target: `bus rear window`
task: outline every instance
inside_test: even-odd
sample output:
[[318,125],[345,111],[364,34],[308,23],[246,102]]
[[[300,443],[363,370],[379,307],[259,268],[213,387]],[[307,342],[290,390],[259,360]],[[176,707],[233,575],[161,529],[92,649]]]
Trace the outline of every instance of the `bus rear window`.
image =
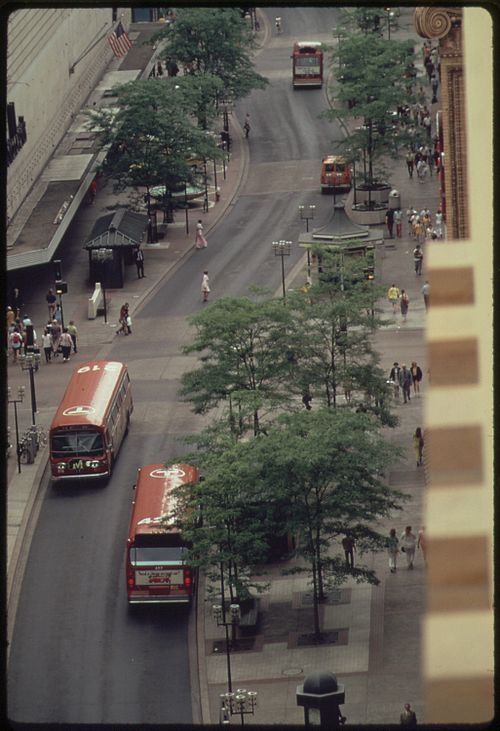
[[187,551],[186,547],[178,546],[138,547],[134,546],[130,550],[130,560],[132,564],[136,566],[156,564],[177,564],[183,562]]
[[64,432],[54,432],[51,438],[51,451],[52,457],[57,458],[72,456],[94,456],[102,454],[104,450],[103,438],[101,433],[96,431],[66,431]]

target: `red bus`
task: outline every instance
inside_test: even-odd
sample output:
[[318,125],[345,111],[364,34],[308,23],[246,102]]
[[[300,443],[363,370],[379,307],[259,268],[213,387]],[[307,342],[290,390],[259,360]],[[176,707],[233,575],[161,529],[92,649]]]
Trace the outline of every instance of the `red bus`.
[[188,545],[174,521],[172,513],[175,507],[175,497],[171,491],[180,484],[191,484],[199,481],[199,472],[195,467],[185,464],[176,464],[166,467],[162,464],[153,464],[139,468],[126,548],[126,580],[128,601],[129,605],[144,603],[189,603],[193,594],[194,586],[194,573],[184,560]]
[[292,55],[292,75],[293,87],[321,87],[323,83],[323,54],[321,42],[295,42]]
[[80,365],[73,373],[51,425],[49,434],[51,475],[53,480],[81,478],[105,478],[110,476],[122,441],[128,430],[130,418],[133,408],[130,379],[126,365],[119,362],[105,361],[93,361]]

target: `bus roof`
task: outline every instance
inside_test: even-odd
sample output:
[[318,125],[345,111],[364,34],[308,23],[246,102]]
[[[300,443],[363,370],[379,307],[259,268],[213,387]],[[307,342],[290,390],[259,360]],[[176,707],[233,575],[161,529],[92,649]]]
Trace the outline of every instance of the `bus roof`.
[[[193,483],[198,481],[199,475],[197,468],[187,464],[174,464],[166,467],[163,463],[144,466],[138,470],[138,474],[128,539],[130,543],[137,534],[148,534],[165,532],[165,525],[161,523],[174,510],[175,502],[172,493],[173,488],[184,483]],[[171,530],[175,530],[174,525]]]
[[70,380],[51,425],[51,430],[71,426],[102,426],[114,392],[122,377],[127,366],[120,362],[99,360],[84,363],[74,370]]
[[316,50],[320,50],[322,46],[322,42],[312,41],[299,41],[294,44],[294,50],[302,50],[306,51],[308,49]]

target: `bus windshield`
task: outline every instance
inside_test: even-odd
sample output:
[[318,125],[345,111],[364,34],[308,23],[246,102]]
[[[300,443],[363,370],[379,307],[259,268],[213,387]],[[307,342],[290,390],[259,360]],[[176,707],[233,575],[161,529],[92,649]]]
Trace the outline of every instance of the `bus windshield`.
[[88,430],[83,431],[73,430],[72,431],[56,432],[52,434],[51,449],[53,458],[62,458],[70,456],[86,456],[103,454],[104,448],[104,444],[101,432]]

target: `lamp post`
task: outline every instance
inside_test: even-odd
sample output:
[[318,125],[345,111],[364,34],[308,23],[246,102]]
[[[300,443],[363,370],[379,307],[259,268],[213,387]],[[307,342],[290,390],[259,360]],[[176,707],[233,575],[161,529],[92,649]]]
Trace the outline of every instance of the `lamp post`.
[[395,16],[395,12],[389,7],[384,7],[384,11],[386,14],[387,19],[388,35],[388,39],[390,42],[391,36],[391,21],[394,16]]
[[[309,211],[307,212],[304,205],[299,205],[299,211],[301,220],[306,220],[306,232],[309,233],[309,220],[314,220],[315,205],[309,205]],[[311,267],[310,250],[308,246],[307,251],[307,280],[308,284],[311,284]]]
[[18,399],[11,398],[11,389],[9,386],[7,390],[8,394],[8,404],[12,403],[14,406],[15,425],[16,435],[16,448],[18,467],[18,472],[21,473],[21,452],[19,438],[19,430],[18,421],[17,404],[23,402],[25,390],[24,386],[18,386]]
[[35,417],[37,410],[34,373],[38,368],[40,360],[40,354],[29,352],[20,356],[21,367],[23,371],[29,371],[31,403],[32,419],[32,424],[36,425],[36,419]]
[[284,257],[290,255],[292,242],[290,241],[280,240],[278,241],[273,241],[272,244],[274,250],[275,256],[280,256],[282,265],[282,280],[283,296],[284,304],[286,301],[285,278],[284,263]]
[[62,299],[63,294],[67,293],[67,282],[60,280],[62,281],[56,281],[56,293],[59,298],[59,304],[61,312],[61,326],[64,330],[64,319]]
[[[237,689],[235,693],[229,692],[220,695],[221,703],[221,718],[229,713],[231,715],[240,715],[241,719],[241,725],[244,725],[244,716],[249,714],[254,715],[255,710],[257,703],[257,692],[244,689]],[[226,723],[230,721],[228,719]]]

